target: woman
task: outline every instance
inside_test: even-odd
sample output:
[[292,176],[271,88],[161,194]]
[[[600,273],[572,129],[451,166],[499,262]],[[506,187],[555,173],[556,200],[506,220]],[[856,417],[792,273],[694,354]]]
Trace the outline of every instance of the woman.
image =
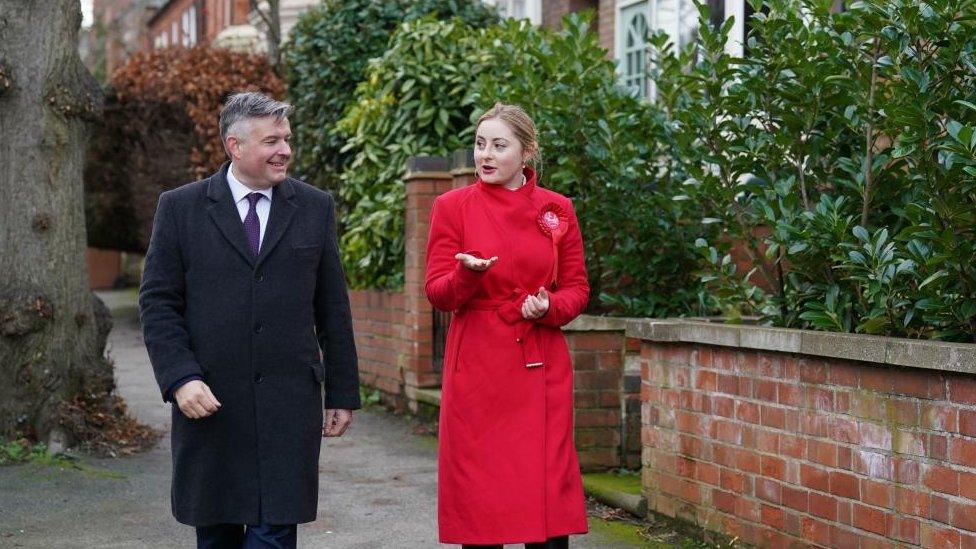
[[535,171],[525,165],[539,153],[534,122],[517,106],[497,104],[477,121],[474,155],[478,179],[473,185],[438,196],[433,205],[427,256],[426,295],[436,308],[454,313],[446,345],[439,439],[439,526],[441,543],[459,543],[466,547],[498,547],[506,543],[525,543],[526,548],[568,548],[568,535],[587,532],[586,512],[579,467],[573,441],[572,364],[561,328],[585,308],[589,293],[580,230],[569,198],[537,186]]

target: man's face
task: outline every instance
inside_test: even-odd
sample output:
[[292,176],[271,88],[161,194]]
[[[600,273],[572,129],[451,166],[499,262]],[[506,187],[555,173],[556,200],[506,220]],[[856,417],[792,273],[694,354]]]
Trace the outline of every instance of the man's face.
[[249,187],[260,189],[270,188],[284,180],[291,157],[290,141],[291,137],[290,125],[287,117],[277,121],[273,116],[249,119],[242,128],[247,137],[239,138],[231,134],[227,139],[227,145],[235,166],[235,174]]

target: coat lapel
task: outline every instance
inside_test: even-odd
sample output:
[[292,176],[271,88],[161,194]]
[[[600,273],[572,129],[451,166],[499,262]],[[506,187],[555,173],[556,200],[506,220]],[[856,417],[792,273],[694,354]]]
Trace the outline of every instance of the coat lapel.
[[297,209],[295,198],[294,184],[286,178],[283,182],[274,187],[268,223],[255,266],[257,268],[269,255],[280,241],[291,221]]
[[251,253],[237,207],[234,202],[226,178],[226,172],[230,163],[225,163],[218,172],[209,178],[207,196],[211,203],[208,208],[209,215],[224,237],[249,265],[254,266],[256,260]]

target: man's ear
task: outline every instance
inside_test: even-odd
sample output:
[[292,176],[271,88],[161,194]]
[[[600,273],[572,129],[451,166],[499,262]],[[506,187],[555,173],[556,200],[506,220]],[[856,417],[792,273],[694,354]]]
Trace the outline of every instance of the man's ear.
[[242,142],[239,138],[233,135],[229,135],[226,140],[225,145],[226,150],[232,160],[240,157],[240,150]]

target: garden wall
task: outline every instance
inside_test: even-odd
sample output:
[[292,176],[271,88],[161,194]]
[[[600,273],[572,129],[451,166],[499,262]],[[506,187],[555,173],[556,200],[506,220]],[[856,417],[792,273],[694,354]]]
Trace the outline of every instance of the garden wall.
[[855,335],[675,321],[632,321],[627,334],[641,341],[644,490],[649,509],[759,546],[890,547],[901,545],[931,547],[976,547],[976,374],[976,346]]

